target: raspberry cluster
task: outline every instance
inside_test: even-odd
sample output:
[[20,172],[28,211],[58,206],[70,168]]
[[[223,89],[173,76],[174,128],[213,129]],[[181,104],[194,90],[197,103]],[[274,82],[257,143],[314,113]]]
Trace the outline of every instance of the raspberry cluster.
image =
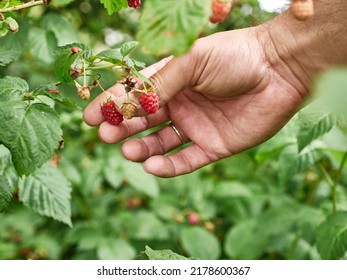
[[137,9],[141,4],[141,0],[128,0],[128,5],[129,7]]

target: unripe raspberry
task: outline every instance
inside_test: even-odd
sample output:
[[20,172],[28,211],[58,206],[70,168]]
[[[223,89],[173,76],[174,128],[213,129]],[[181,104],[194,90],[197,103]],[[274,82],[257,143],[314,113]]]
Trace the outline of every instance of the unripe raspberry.
[[82,87],[77,89],[78,95],[82,100],[88,100],[90,97],[90,87],[88,86],[86,87]]
[[291,11],[295,18],[302,21],[306,20],[310,18],[314,15],[314,11],[313,0],[292,0],[291,7]]
[[74,79],[78,78],[81,74],[82,70],[81,68],[77,67],[72,67],[74,68],[70,68],[70,72],[69,72],[71,77]]
[[200,218],[198,214],[194,212],[190,212],[192,213],[189,213],[187,219],[189,224],[194,225],[196,225],[200,223]]
[[82,50],[80,48],[76,47],[72,47],[71,49],[71,53],[74,54],[78,53]]
[[222,22],[226,19],[230,12],[232,7],[232,1],[230,0],[211,0],[212,14],[210,18],[210,22],[213,23],[218,23]]
[[135,105],[132,103],[124,103],[121,108],[121,113],[123,114],[124,118],[129,119],[133,118],[135,116],[136,110],[136,105]]

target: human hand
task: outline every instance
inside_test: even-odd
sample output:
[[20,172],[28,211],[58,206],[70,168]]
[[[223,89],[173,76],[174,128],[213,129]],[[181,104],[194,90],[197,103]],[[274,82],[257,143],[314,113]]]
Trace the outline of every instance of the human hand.
[[[121,147],[124,157],[133,161],[144,161],[144,169],[148,172],[161,177],[171,177],[191,172],[214,161],[233,155],[256,145],[270,138],[294,115],[303,99],[293,81],[286,80],[279,69],[273,69],[269,64],[268,57],[273,49],[259,41],[259,28],[250,28],[241,30],[220,33],[198,40],[189,53],[178,58],[166,59],[143,70],[143,74],[151,78],[156,86],[160,101],[160,110],[156,113],[125,121],[118,126],[113,126],[103,120],[100,110],[100,103],[106,99],[104,93],[95,99],[85,110],[85,121],[91,125],[100,125],[99,132],[100,139],[106,143],[115,143],[155,126],[171,121],[179,132],[179,136],[172,126],[168,125],[145,137],[127,140]],[[107,91],[116,96],[124,95],[123,85],[116,85]],[[182,140],[190,144],[174,154],[164,155],[168,152],[182,145]]]

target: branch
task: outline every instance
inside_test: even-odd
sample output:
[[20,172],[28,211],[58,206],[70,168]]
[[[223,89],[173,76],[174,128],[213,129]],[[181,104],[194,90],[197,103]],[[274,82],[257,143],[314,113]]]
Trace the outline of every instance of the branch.
[[22,9],[29,8],[35,6],[42,5],[46,5],[47,1],[48,0],[38,0],[36,1],[35,0],[19,5],[0,9],[0,13],[10,12],[17,11]]

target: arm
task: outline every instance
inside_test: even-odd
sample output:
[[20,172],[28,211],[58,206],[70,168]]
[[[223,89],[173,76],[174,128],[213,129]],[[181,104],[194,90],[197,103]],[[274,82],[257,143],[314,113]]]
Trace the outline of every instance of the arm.
[[[126,140],[121,149],[126,159],[144,162],[144,169],[148,172],[161,177],[170,177],[188,173],[219,159],[231,156],[266,141],[279,131],[298,110],[309,92],[313,79],[318,73],[335,65],[347,65],[347,39],[346,35],[347,17],[347,0],[315,0],[316,16],[307,22],[296,21],[289,11],[262,25],[253,28],[217,33],[196,41],[189,53],[176,58],[164,60],[144,70],[144,74],[151,77],[157,87],[161,108],[157,113],[140,117],[127,121],[116,127],[104,122],[100,112],[100,104],[104,98],[104,94],[95,99],[85,111],[85,121],[91,125],[100,125],[99,134],[101,140],[107,143],[116,143],[147,129],[168,121],[173,123],[184,140],[191,144],[174,154],[166,155],[171,150],[182,145],[182,141],[170,125],[142,138]],[[108,91],[117,96],[124,94],[122,86],[116,85]]]

